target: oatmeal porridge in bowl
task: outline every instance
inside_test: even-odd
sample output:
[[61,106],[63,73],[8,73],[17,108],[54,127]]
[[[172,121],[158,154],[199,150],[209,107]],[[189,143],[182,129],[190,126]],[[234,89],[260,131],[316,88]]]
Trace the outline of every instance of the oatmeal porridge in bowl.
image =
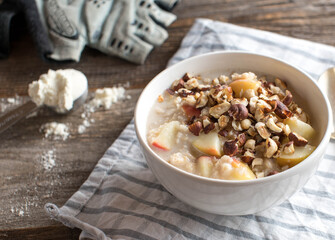
[[153,150],[165,160],[176,167],[191,173],[206,177],[227,180],[249,180],[273,175],[286,170],[307,158],[316,149],[313,140],[316,131],[310,124],[308,114],[294,101],[294,97],[285,82],[279,78],[262,76],[258,77],[253,71],[243,73],[234,73],[230,76],[222,75],[212,79],[199,76],[193,76],[189,73],[185,73],[183,77],[174,81],[168,89],[158,96],[150,114],[152,121],[148,121],[148,141]]
[[138,100],[135,112],[135,130],[148,166],[160,183],[171,193],[180,200],[196,208],[207,212],[226,215],[237,215],[252,214],[282,203],[300,189],[315,172],[324,154],[330,136],[332,119],[329,102],[326,97],[309,75],[287,63],[273,58],[257,54],[242,52],[215,52],[194,57],[187,59],[168,68],[159,74],[146,86]]

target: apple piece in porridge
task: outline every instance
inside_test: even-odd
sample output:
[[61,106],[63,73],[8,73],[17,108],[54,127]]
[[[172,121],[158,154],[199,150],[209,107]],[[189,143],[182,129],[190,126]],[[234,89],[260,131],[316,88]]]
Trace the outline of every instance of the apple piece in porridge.
[[307,146],[299,147],[295,147],[293,151],[291,152],[286,152],[284,148],[286,147],[284,146],[283,148],[278,158],[277,157],[277,162],[280,166],[284,166],[287,165],[290,167],[292,167],[296,165],[302,161],[310,155],[315,149],[315,147],[310,145],[305,145]]
[[251,170],[248,165],[238,160],[233,158],[226,155],[225,155],[219,159],[215,165],[212,175],[213,178],[228,180],[247,180],[256,179],[255,175]]
[[176,136],[178,132],[178,128],[180,124],[178,121],[172,121],[167,123],[166,123],[160,127],[159,131],[157,136],[153,139],[152,144],[154,146],[164,150],[170,150],[174,145],[176,141]]
[[219,138],[218,133],[213,131],[207,134],[202,133],[202,134],[195,138],[196,139],[192,142],[192,146],[201,152],[212,156],[220,157],[222,154],[222,144]]

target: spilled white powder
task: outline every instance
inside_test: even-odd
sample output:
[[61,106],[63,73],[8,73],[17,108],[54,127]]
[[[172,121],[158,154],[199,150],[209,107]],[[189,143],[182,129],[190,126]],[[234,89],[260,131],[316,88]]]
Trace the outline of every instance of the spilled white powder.
[[55,140],[65,140],[70,136],[68,127],[66,124],[54,122],[50,122],[50,123],[43,124],[40,129],[44,134],[45,136],[45,138],[50,138],[49,137]]
[[94,97],[91,101],[84,105],[84,111],[81,115],[81,119],[82,117],[84,119],[81,125],[78,126],[78,133],[81,134],[85,132],[87,128],[92,124],[90,123],[94,123],[94,119],[90,119],[90,115],[98,109],[102,107],[105,110],[110,109],[112,105],[120,100],[127,98],[128,100],[131,96],[125,96],[125,91],[124,87],[113,87],[111,88],[107,88],[97,89],[95,92]]
[[24,216],[24,211],[23,210],[19,210],[18,216],[19,215],[20,216]]
[[122,87],[114,87],[110,88],[96,89],[94,98],[87,104],[91,107],[90,108],[91,112],[94,112],[97,108],[101,107],[106,110],[111,108],[112,104],[118,102],[118,100],[126,98],[125,97],[125,89]]
[[86,128],[84,125],[79,125],[78,128],[78,133],[81,134],[85,132]]
[[15,98],[7,98],[7,102],[13,104],[15,104],[16,100]]
[[55,150],[48,150],[48,151],[43,153],[41,157],[41,161],[44,168],[44,169],[48,171],[52,169],[55,165],[56,155],[54,151]]
[[6,98],[1,98],[0,101],[0,113],[1,113],[12,110],[13,109],[17,106],[20,105],[24,102],[24,98],[20,97],[17,95],[14,96],[16,97]]

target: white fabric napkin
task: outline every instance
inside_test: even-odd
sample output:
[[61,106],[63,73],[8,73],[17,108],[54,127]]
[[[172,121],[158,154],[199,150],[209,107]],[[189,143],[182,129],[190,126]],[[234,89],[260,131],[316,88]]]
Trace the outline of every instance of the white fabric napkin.
[[[50,216],[70,227],[77,227],[83,230],[79,238],[106,239],[283,239],[335,239],[335,171],[335,143],[330,143],[325,156],[317,172],[299,192],[280,205],[254,215],[238,216],[223,216],[205,213],[195,209],[181,202],[164,189],[150,171],[141,152],[132,121],[108,150],[79,190],[59,210],[54,204],[46,204],[46,210]],[[205,19],[198,19],[182,42],[180,48],[170,61],[169,65],[192,56],[208,52],[223,50],[244,50],[269,55],[282,59],[303,69],[317,79],[320,74],[328,68],[335,65],[335,48],[329,46],[298,39],[291,38],[268,32],[251,29]]]

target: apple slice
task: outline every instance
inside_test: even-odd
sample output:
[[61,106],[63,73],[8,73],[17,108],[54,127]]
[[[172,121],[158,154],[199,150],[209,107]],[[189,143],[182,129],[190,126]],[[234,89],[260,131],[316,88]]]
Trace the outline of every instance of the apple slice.
[[293,154],[285,154],[282,150],[280,153],[279,157],[277,158],[277,162],[280,166],[284,166],[287,165],[290,167],[292,167],[299,163],[309,156],[315,149],[316,148],[315,146],[307,145],[303,147],[296,147],[295,145],[295,150]]
[[202,156],[198,158],[196,162],[197,162],[197,166],[198,174],[205,177],[210,177],[212,172],[212,170],[214,166],[212,159],[212,157],[206,156]]
[[309,141],[312,139],[315,134],[315,131],[312,126],[294,117],[290,118],[288,118],[284,120],[284,123],[288,125],[290,127],[291,131],[293,131],[297,133]]
[[221,150],[222,146],[221,146],[219,137],[217,132],[213,131],[207,134],[205,134],[203,133],[196,137],[194,141],[192,143],[193,147],[194,147],[201,152],[212,156],[220,157],[221,155]]
[[255,175],[249,167],[248,165],[238,160],[237,160],[225,155],[215,164],[213,175],[214,178],[229,180],[249,180],[254,179],[257,177]]
[[171,149],[175,143],[175,139],[178,132],[178,128],[180,124],[178,121],[170,121],[172,122],[165,123],[165,124],[161,126],[161,129],[157,137],[153,140],[152,145],[156,147],[167,151]]
[[257,90],[260,86],[260,82],[258,81],[247,79],[241,79],[231,82],[229,86],[233,89],[234,92],[237,97],[244,97],[244,93],[249,89],[253,90],[256,92]]

